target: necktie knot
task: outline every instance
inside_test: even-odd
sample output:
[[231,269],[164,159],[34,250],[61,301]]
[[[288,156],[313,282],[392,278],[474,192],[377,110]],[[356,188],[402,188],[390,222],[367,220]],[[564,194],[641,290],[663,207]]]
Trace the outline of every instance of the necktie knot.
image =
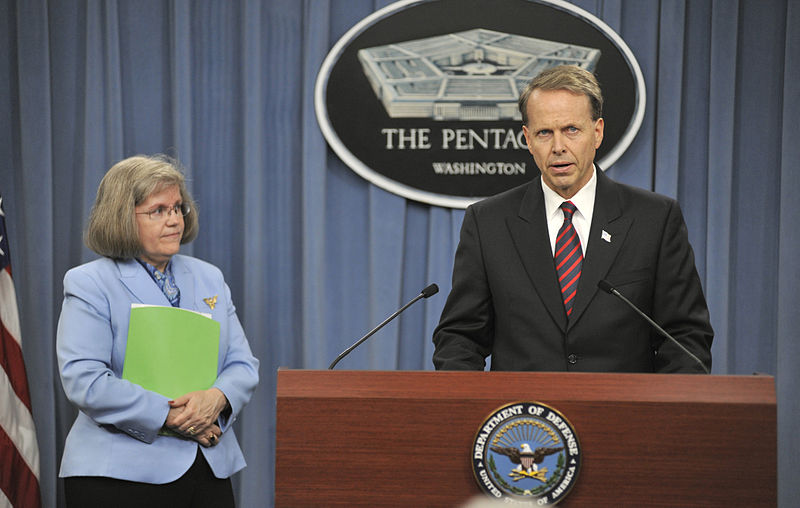
[[577,209],[575,205],[570,201],[564,201],[560,206],[564,216],[565,221],[571,221],[574,214]]

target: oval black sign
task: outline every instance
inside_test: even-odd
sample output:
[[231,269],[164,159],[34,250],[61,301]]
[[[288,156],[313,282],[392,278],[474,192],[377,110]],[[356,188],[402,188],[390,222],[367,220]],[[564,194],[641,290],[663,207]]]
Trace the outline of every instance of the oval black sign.
[[560,64],[577,64],[595,73],[603,89],[605,129],[603,144],[598,151],[598,164],[604,169],[613,164],[631,143],[643,120],[645,105],[644,79],[632,52],[613,30],[593,15],[561,0],[405,0],[389,5],[359,22],[336,43],[323,63],[316,82],[315,107],[320,127],[331,148],[351,169],[374,184],[407,198],[439,206],[463,208],[476,201],[524,183],[539,174],[525,144],[516,100],[521,89],[542,70]]

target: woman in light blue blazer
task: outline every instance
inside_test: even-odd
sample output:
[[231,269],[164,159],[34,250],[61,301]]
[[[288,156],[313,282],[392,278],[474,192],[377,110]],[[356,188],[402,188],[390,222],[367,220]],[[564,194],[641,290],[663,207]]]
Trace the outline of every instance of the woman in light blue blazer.
[[[86,233],[86,245],[104,257],[69,270],[64,277],[64,299],[57,332],[57,353],[61,379],[67,397],[80,410],[65,443],[59,476],[64,477],[67,506],[223,507],[235,505],[229,477],[246,465],[232,425],[250,398],[258,382],[258,360],[253,356],[220,269],[208,263],[178,253],[180,245],[195,239],[198,229],[197,211],[177,161],[161,155],[132,157],[115,164],[101,181]],[[170,306],[207,313],[220,325],[217,379],[209,389],[191,392],[172,399],[122,378],[131,304]]]

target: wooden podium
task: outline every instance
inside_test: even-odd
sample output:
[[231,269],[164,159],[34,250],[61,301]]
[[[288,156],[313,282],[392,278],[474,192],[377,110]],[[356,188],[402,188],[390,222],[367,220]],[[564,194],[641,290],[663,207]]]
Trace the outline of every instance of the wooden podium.
[[571,507],[594,506],[709,506],[732,507],[777,506],[777,435],[774,378],[767,376],[723,376],[683,375],[493,372],[313,371],[279,369],[277,383],[277,408],[275,506],[457,507],[481,492],[472,473],[471,446],[484,419],[498,407],[517,401],[537,401],[560,411],[574,426],[581,446],[582,462],[576,485],[559,506]]

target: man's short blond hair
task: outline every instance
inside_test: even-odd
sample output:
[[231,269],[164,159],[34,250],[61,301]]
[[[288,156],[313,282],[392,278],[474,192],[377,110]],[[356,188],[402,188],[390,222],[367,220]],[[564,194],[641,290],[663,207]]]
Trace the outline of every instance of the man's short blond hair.
[[530,81],[519,97],[518,105],[524,125],[528,125],[527,105],[529,97],[535,89],[550,90],[566,90],[577,94],[586,95],[590,101],[592,120],[596,121],[602,117],[603,99],[601,88],[596,78],[591,72],[574,65],[562,65],[545,70]]

